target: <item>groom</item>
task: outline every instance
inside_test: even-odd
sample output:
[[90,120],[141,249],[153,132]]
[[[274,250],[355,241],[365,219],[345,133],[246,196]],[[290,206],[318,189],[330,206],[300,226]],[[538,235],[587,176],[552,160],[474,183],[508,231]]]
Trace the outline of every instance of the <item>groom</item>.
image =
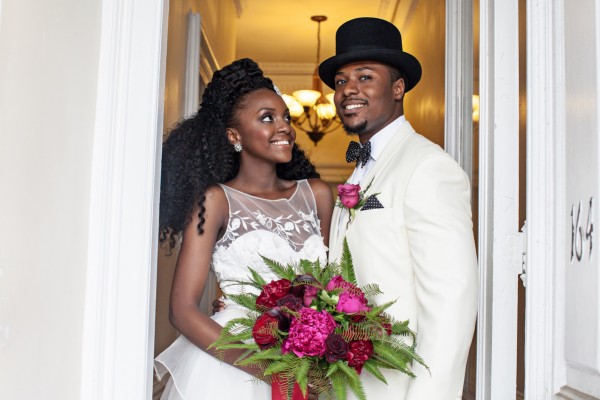
[[467,357],[474,330],[476,316],[478,277],[471,218],[469,182],[467,176],[452,158],[439,147],[414,131],[404,115],[403,104],[405,93],[414,88],[421,78],[421,65],[415,57],[403,51],[400,31],[389,22],[374,18],[358,18],[340,25],[336,35],[336,55],[320,63],[319,74],[324,83],[335,90],[334,102],[345,129],[349,134],[356,135],[360,143],[349,147],[346,160],[358,162],[348,182],[360,185],[368,201],[359,209],[354,210],[351,222],[348,209],[335,207],[330,237],[330,257],[332,261],[340,257],[344,236],[351,250],[359,283],[378,283],[383,293],[379,301],[397,300],[388,312],[398,320],[410,320],[410,325],[417,333],[417,350],[431,370],[413,364],[417,379],[412,379],[395,371],[384,371],[388,386],[366,373],[362,377],[368,399],[423,400],[455,400],[462,388]]

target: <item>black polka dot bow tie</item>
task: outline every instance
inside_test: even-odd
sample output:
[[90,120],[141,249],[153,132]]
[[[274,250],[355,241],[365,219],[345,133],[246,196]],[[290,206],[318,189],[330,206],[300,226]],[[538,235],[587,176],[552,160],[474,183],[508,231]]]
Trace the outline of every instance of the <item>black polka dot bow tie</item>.
[[352,141],[349,144],[346,154],[346,161],[348,162],[357,161],[357,166],[359,165],[364,167],[370,158],[371,148],[371,144],[369,140],[363,147],[358,142]]

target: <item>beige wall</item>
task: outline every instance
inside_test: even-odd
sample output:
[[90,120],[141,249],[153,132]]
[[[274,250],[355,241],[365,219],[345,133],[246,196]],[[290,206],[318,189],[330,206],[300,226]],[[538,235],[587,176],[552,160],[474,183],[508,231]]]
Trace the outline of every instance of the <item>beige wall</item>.
[[417,131],[443,147],[444,141],[445,65],[445,2],[440,0],[420,0],[408,24],[402,31],[403,44],[404,50],[414,55],[420,61],[423,71],[422,79],[418,85],[405,96],[405,115]]
[[101,14],[101,1],[55,0],[5,0],[0,3],[0,179],[3,185],[0,200],[0,347],[0,397],[4,399],[79,399],[82,335],[92,147],[95,109]]
[[[165,132],[181,119],[184,111],[186,54],[187,42],[187,16],[190,11],[201,14],[201,23],[220,67],[227,65],[234,60],[235,48],[235,28],[237,19],[233,2],[217,0],[170,0],[168,31],[167,62],[165,92]],[[159,250],[158,263],[155,345],[155,355],[160,354],[178,335],[168,320],[168,306],[170,289],[177,255],[176,248],[170,256],[168,249],[164,247]]]

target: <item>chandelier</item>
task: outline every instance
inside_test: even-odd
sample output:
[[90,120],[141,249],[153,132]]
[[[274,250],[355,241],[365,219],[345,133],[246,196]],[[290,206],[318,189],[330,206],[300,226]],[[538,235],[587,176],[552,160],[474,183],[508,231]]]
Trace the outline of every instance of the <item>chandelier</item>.
[[324,135],[336,129],[340,124],[333,101],[333,92],[324,97],[321,81],[318,74],[318,67],[320,63],[320,49],[321,45],[320,32],[320,22],[327,21],[327,16],[312,16],[310,20],[318,22],[316,64],[312,78],[312,90],[302,90],[294,91],[291,96],[286,94],[282,95],[290,111],[292,122],[297,129],[306,133],[315,145],[322,139]]

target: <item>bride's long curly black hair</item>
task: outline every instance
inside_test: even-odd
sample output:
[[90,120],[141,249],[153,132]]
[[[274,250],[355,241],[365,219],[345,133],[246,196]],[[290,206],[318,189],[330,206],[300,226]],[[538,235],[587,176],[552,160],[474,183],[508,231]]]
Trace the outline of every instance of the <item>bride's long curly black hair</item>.
[[[183,229],[192,220],[192,212],[196,203],[199,207],[199,215],[198,233],[203,234],[205,193],[208,187],[216,183],[223,183],[235,177],[239,170],[239,153],[235,152],[226,135],[226,127],[236,127],[238,114],[244,97],[255,90],[263,88],[275,91],[272,81],[264,75],[258,64],[249,58],[238,60],[216,72],[203,93],[201,106],[195,115],[178,123],[171,132],[163,144],[159,225],[160,241],[164,242],[168,240],[170,247],[174,247]],[[276,165],[277,174],[280,178],[290,180],[320,177],[301,149],[294,145],[291,162]]]

